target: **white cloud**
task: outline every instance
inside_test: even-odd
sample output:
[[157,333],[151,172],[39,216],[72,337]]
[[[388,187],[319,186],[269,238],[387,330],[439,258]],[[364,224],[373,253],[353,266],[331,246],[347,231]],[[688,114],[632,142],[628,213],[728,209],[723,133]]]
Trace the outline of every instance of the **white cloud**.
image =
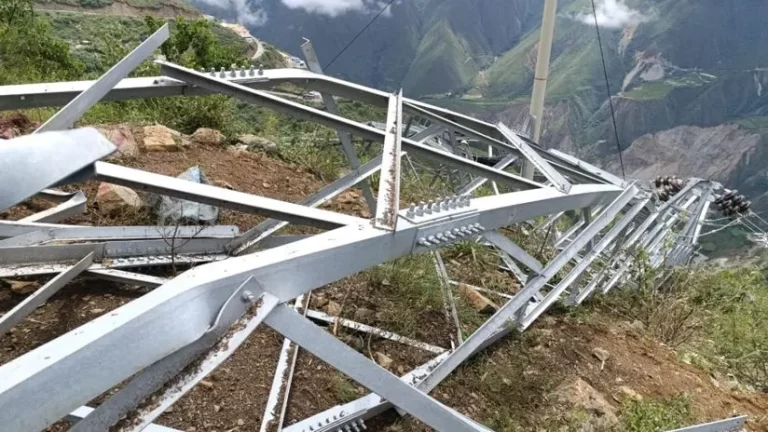
[[[293,9],[302,9],[310,13],[315,13],[335,17],[350,12],[379,12],[387,3],[379,0],[281,0],[286,7]],[[385,16],[391,16],[390,8],[381,15]]]
[[[651,17],[631,8],[624,3],[624,0],[600,0],[596,7],[597,21],[599,26],[609,28],[622,28],[629,25],[638,24],[642,22],[650,21]],[[582,13],[575,16],[577,20],[589,25],[594,25],[595,16],[591,13]]]
[[260,0],[253,2],[249,2],[249,0],[198,0],[198,1],[223,9],[230,9],[236,14],[238,23],[242,25],[260,26],[266,23],[267,19],[266,12],[260,8]]

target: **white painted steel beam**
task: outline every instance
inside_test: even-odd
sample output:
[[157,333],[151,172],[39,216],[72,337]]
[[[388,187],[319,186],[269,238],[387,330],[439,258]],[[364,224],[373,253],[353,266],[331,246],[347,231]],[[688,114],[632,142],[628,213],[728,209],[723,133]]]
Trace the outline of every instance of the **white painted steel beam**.
[[391,96],[388,110],[384,143],[382,154],[382,163],[374,223],[377,228],[394,231],[396,226],[400,205],[399,205],[401,170],[402,114],[402,90],[397,94]]

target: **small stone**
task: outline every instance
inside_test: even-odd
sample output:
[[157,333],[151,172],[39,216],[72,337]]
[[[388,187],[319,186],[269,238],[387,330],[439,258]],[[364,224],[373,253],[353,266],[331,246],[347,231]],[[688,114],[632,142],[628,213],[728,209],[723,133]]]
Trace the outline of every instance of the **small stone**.
[[214,411],[217,413],[221,410],[221,406],[219,405],[214,405]]
[[712,385],[716,388],[720,388],[720,384],[718,380],[711,376],[710,377],[710,381]]
[[246,145],[248,149],[270,153],[275,153],[278,148],[277,144],[265,138],[260,137],[251,134],[241,135],[242,136],[237,137],[237,141],[238,143]]
[[243,426],[245,425],[245,421],[242,419],[238,419],[237,422],[236,422],[238,426]]
[[92,309],[91,308],[90,313],[95,314],[101,314],[105,312],[105,309],[97,308],[96,309]]
[[143,205],[142,201],[137,193],[131,189],[126,187],[107,183],[101,183],[98,188],[94,201],[98,206],[100,211],[104,213],[114,215],[126,212],[134,211],[140,209]]
[[238,144],[231,146],[227,147],[227,151],[233,153],[237,154],[246,153],[248,152],[248,146],[244,144]]
[[338,316],[341,314],[342,310],[341,305],[338,303],[334,301],[329,301],[328,305],[327,306],[327,313],[333,316]]
[[394,361],[391,358],[384,354],[380,352],[374,352],[374,357],[377,363],[384,368],[387,369],[392,365]]
[[178,137],[181,141],[181,135],[180,133],[162,125],[154,125],[152,126],[147,126],[143,128],[143,143],[145,150],[153,152],[160,152],[177,151],[180,149],[175,137]]
[[645,324],[638,320],[634,320],[629,326],[630,328],[639,332],[643,332],[647,329],[646,328]]
[[619,387],[619,392],[620,392],[626,397],[637,401],[641,401],[644,397],[632,389],[626,386],[623,386]]
[[269,188],[271,187],[271,184],[267,182],[263,182],[262,185],[263,187],[268,189]]
[[10,290],[14,293],[20,295],[24,295],[29,294],[35,291],[40,288],[41,284],[35,281],[16,281],[11,280],[7,281],[10,286]]
[[592,350],[592,354],[599,360],[604,363],[610,357],[610,353],[606,350],[602,348],[597,347]]
[[211,382],[206,380],[202,380],[201,382],[200,380],[200,385],[207,388],[212,389],[214,386],[215,385]]
[[227,138],[219,131],[214,129],[206,128],[199,128],[194,132],[190,138],[193,143],[205,145],[211,145],[220,146],[224,144]]
[[97,130],[102,133],[105,137],[117,147],[117,152],[110,156],[110,158],[117,158],[124,157],[135,158],[139,156],[139,147],[130,127],[127,125],[117,125],[115,126],[109,126],[97,127]]
[[320,309],[324,308],[329,302],[329,300],[323,297],[315,297],[313,300],[315,308]]
[[461,284],[459,286],[459,290],[476,310],[481,313],[490,314],[494,313],[500,308],[489,299],[467,285]]
[[214,180],[212,185],[230,190],[235,190],[235,188],[229,183],[225,181],[221,180]]
[[371,319],[375,317],[375,312],[372,310],[365,308],[359,308],[355,311],[354,318],[357,321],[366,321]]

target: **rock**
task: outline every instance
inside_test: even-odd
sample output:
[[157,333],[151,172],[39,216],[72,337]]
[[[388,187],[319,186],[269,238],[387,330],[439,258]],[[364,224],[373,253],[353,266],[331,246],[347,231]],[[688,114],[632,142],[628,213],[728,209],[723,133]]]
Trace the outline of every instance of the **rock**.
[[143,128],[143,144],[146,151],[155,152],[159,152],[176,151],[180,150],[179,143],[181,140],[181,135],[180,133],[162,125],[155,125],[151,126],[147,126]]
[[638,320],[634,320],[629,326],[630,328],[639,332],[643,332],[647,329],[644,323]]
[[219,131],[214,129],[204,128],[199,128],[192,134],[191,139],[193,143],[205,145],[213,145],[220,146],[224,144],[227,138]]
[[131,129],[128,125],[117,125],[113,126],[102,126],[97,128],[105,137],[117,147],[117,152],[110,156],[111,159],[124,157],[135,158],[139,156],[139,147]]
[[245,421],[242,419],[238,419],[237,422],[236,422],[238,426],[243,426],[245,425]]
[[105,312],[105,309],[95,308],[97,309],[92,309],[91,308],[90,313],[95,314],[101,314]]
[[375,312],[372,310],[365,308],[359,308],[355,311],[354,318],[357,321],[367,321],[375,317]]
[[327,307],[327,311],[329,315],[336,316],[336,317],[340,315],[342,311],[341,305],[338,303],[334,301],[329,301]]
[[231,190],[235,190],[235,188],[229,183],[225,181],[221,180],[214,180],[213,183],[215,186]]
[[460,283],[459,290],[476,310],[481,313],[491,314],[496,312],[499,308],[496,304],[475,290],[468,286]]
[[609,426],[614,426],[618,424],[618,419],[616,415],[616,409],[597,391],[582,379],[577,377],[563,383],[553,392],[553,396],[558,402],[582,409],[588,413],[595,416],[603,423]]
[[313,302],[316,309],[321,309],[328,305],[329,301],[329,300],[323,297],[317,297],[313,298]]
[[241,144],[245,144],[250,150],[261,151],[268,153],[275,153],[278,148],[277,144],[265,138],[250,134],[240,135],[242,136],[237,137],[237,142]]
[[19,295],[24,295],[29,294],[35,291],[41,287],[41,284],[35,281],[20,281],[8,280],[7,282],[12,292]]
[[214,411],[217,413],[221,410],[221,406],[219,405],[214,405]]
[[201,380],[199,384],[204,387],[211,389],[215,386],[214,385],[212,382],[205,380]]
[[374,352],[374,357],[377,363],[384,368],[387,369],[392,365],[394,361],[391,358],[384,354],[380,352]]
[[716,388],[720,388],[720,384],[718,380],[715,377],[711,376],[710,375],[710,380],[712,385]]
[[626,386],[621,386],[618,390],[622,395],[626,397],[637,401],[641,401],[644,397],[632,389]]
[[244,144],[239,144],[227,147],[227,151],[235,154],[246,153],[248,152],[248,146]]
[[341,194],[338,198],[338,202],[344,204],[354,204],[362,202],[363,200],[360,194],[354,190],[350,190]]
[[610,353],[606,350],[602,348],[597,347],[592,350],[592,354],[599,360],[604,363],[610,357]]
[[143,205],[141,200],[137,193],[131,189],[126,187],[105,183],[101,183],[99,187],[94,201],[102,212],[109,214],[116,214],[128,211],[134,211],[140,209]]

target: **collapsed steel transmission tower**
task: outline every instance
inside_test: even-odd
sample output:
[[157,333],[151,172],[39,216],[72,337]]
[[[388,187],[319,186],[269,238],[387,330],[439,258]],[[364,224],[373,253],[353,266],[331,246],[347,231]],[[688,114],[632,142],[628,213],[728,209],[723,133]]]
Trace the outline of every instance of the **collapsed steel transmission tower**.
[[[0,366],[0,418],[6,431],[38,431],[63,418],[77,419],[72,431],[171,431],[152,422],[231,355],[259,326],[268,325],[286,338],[260,430],[309,431],[360,431],[371,417],[393,406],[440,431],[475,431],[488,429],[429,396],[432,390],[465,361],[512,331],[523,331],[560,299],[577,306],[596,291],[607,292],[629,276],[636,252],[644,249],[655,267],[689,263],[717,183],[693,178],[667,202],[658,201],[649,183],[629,182],[557,150],[544,150],[501,124],[494,125],[445,109],[323,75],[310,44],[304,47],[310,70],[252,69],[203,72],[160,61],[163,77],[124,78],[169,36],[165,26],[97,81],[0,86],[0,109],[66,105],[34,134],[6,141],[0,147],[0,209],[6,209],[36,195],[59,202],[54,208],[22,220],[0,222],[0,277],[55,274],[54,278],[0,319],[0,333],[7,331],[67,283],[82,273],[154,288],[149,293]],[[96,102],[200,94],[221,94],[336,129],[353,171],[297,204],[191,182],[100,161],[116,148],[93,128],[67,130]],[[509,271],[520,280],[521,289],[470,336],[457,335],[455,347],[445,349],[344,320],[349,326],[431,351],[436,357],[400,378],[390,373],[310,321],[339,320],[306,308],[309,292],[348,276],[410,254],[432,253],[448,298],[451,284],[440,259],[440,250],[460,241],[474,241],[495,248]],[[235,226],[185,227],[177,235],[188,240],[174,258],[155,227],[90,227],[57,224],[86,205],[82,192],[64,193],[54,187],[94,179],[173,197],[248,212],[271,218],[241,234]],[[369,395],[290,425],[282,424],[292,368],[288,348],[292,341],[372,391]],[[419,160],[455,175],[460,186],[454,195],[412,205],[399,202],[402,159]],[[528,224],[541,231],[549,228],[567,213],[582,217],[554,241],[556,257],[543,263],[499,230],[505,227]],[[386,122],[381,129],[340,116],[333,96],[356,100],[388,109]],[[357,184],[365,191],[374,217],[367,219],[317,208]],[[320,92],[327,108],[324,112],[265,92],[287,82]],[[122,269],[167,266],[173,260],[201,264],[170,280]],[[351,135],[383,144],[380,156],[362,164],[351,142]],[[276,231],[290,223],[323,229],[322,233],[309,236],[275,236]],[[507,170],[524,161],[533,165],[539,177],[529,180]],[[94,408],[85,404],[121,383],[122,387]],[[489,181],[498,193],[476,198],[474,193]],[[378,194],[371,192],[369,178],[379,173]],[[425,126],[408,131],[403,116]],[[564,274],[554,286],[549,282],[559,273]],[[478,152],[493,149],[486,159]]]

